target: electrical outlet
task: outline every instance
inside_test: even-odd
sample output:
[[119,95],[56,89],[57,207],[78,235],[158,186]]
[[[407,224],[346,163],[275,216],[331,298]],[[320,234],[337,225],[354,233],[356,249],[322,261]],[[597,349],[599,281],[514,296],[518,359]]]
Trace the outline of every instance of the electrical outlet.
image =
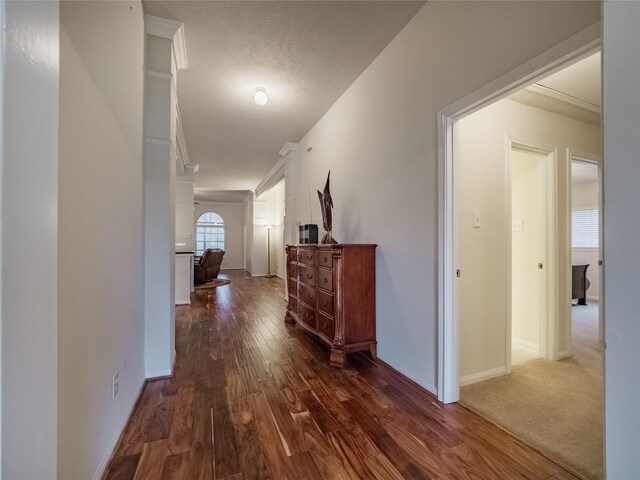
[[116,371],[112,378],[112,400],[113,398],[114,400],[117,395],[119,388],[119,373],[120,372]]

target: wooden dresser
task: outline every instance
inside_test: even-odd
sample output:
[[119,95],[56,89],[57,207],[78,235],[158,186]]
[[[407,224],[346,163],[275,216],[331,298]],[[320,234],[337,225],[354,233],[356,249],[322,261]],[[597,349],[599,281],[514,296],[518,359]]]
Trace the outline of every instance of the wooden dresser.
[[369,350],[372,358],[376,359],[375,246],[371,244],[306,244],[304,245],[287,245],[287,276],[289,300],[284,322],[296,323],[315,335],[331,347],[330,364],[335,367],[344,367],[346,353],[363,350]]

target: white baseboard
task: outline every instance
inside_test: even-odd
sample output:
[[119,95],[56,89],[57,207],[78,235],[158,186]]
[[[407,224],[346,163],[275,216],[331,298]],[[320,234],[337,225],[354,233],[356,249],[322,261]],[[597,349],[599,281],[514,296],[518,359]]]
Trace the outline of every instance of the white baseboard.
[[225,267],[220,269],[222,270],[220,271],[233,270],[242,270],[245,268],[241,267]]
[[464,376],[460,378],[460,385],[461,387],[465,386],[482,381],[507,374],[507,369],[503,366],[497,368]]
[[176,302],[175,305],[190,305],[191,302],[189,301],[178,301],[180,302]]
[[399,373],[407,378],[421,387],[425,389],[436,397],[438,396],[437,388],[433,385],[425,382],[419,381],[411,377],[403,372],[402,370],[392,363],[379,356],[378,357],[379,359],[395,370]]
[[172,371],[170,369],[168,370],[164,370],[152,372],[147,372],[145,373],[146,377],[146,380],[151,381],[158,378],[168,377],[172,375]]
[[534,343],[512,338],[512,347],[513,347],[538,355],[540,354],[540,350],[539,345]]
[[146,379],[142,378],[134,393],[128,406],[125,414],[117,428],[115,434],[110,443],[93,477],[93,480],[98,480],[102,478],[113,454],[116,446],[131,416],[144,387]]
[[599,302],[599,296],[587,296],[586,299],[592,301]]

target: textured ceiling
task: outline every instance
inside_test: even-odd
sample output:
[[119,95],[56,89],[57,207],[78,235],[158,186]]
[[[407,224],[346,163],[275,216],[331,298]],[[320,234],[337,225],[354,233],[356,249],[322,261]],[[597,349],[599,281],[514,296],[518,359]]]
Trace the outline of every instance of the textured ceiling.
[[[190,160],[199,164],[200,170],[196,177],[196,198],[203,200],[230,200],[235,190],[238,201],[259,183],[279,159],[278,153],[285,142],[297,142],[322,116],[348,87],[420,9],[425,2],[381,1],[293,1],[289,2],[145,1],[145,13],[184,22],[189,68],[178,73],[178,98]],[[252,99],[257,86],[267,88],[269,103],[259,108]]]

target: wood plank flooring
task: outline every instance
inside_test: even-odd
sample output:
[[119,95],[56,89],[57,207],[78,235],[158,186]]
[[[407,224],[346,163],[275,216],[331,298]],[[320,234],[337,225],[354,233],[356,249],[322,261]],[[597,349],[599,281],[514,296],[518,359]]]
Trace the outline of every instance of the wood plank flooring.
[[578,478],[491,424],[458,405],[445,405],[382,363],[374,363],[363,353],[349,355],[346,368],[339,370],[328,366],[328,350],[297,327],[285,325],[284,283],[279,279],[253,278],[242,271],[227,272],[231,285],[195,291],[191,306],[176,306],[176,336],[177,358],[173,378],[148,382],[115,452],[105,477],[110,480],[137,479],[222,479],[226,480],[275,479],[516,479],[574,479]]

